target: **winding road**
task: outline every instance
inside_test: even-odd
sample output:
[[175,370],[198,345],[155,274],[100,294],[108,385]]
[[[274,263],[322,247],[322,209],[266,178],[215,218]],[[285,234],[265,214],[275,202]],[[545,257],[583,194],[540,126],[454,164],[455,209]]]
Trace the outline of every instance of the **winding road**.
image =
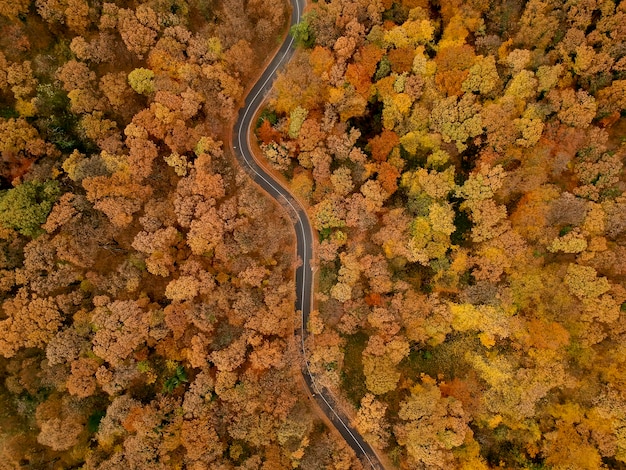
[[[280,203],[288,212],[294,224],[297,242],[297,256],[303,261],[296,270],[296,311],[301,311],[301,328],[295,331],[295,335],[300,337],[301,354],[304,359],[302,374],[309,391],[319,407],[332,423],[363,463],[376,470],[380,470],[384,468],[371,447],[351,424],[349,418],[337,407],[334,399],[328,390],[317,383],[310,370],[305,343],[308,333],[306,329],[312,305],[313,281],[312,257],[313,231],[306,211],[284,186],[273,177],[256,161],[250,144],[255,114],[265,100],[265,96],[271,88],[277,72],[290,58],[294,52],[293,37],[287,36],[274,58],[246,97],[244,107],[240,110],[233,134],[233,145],[237,159],[250,176],[272,197]],[[305,0],[291,0],[292,6],[291,25],[299,23],[305,4]]]

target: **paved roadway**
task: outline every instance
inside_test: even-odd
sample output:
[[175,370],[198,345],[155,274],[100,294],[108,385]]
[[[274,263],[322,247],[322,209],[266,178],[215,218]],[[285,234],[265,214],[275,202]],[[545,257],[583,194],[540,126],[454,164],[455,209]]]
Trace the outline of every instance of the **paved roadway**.
[[[302,356],[305,362],[302,367],[303,378],[317,404],[330,420],[349,445],[362,460],[365,465],[377,470],[384,468],[372,449],[358,432],[351,426],[349,418],[335,406],[335,401],[329,391],[317,383],[310,370],[305,347],[305,341],[308,335],[306,328],[312,304],[313,272],[311,267],[313,238],[314,234],[306,211],[282,184],[276,180],[257,163],[250,148],[250,142],[254,124],[253,120],[255,115],[271,88],[277,72],[289,59],[294,52],[293,38],[288,35],[273,60],[263,73],[246,98],[245,105],[240,111],[233,135],[232,145],[238,160],[247,173],[271,196],[279,202],[288,212],[294,224],[297,241],[297,256],[303,261],[296,271],[296,310],[301,312],[301,329],[295,331],[296,336],[300,335]],[[306,0],[291,0],[293,8],[291,19],[291,25],[298,23],[305,7]]]

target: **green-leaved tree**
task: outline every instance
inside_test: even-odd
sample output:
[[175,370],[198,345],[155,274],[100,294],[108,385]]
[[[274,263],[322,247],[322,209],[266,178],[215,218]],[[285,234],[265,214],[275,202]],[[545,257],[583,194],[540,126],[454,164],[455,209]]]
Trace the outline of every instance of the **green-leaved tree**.
[[50,211],[60,192],[58,181],[50,180],[45,182],[26,182],[16,187],[0,193],[0,224],[5,227],[13,229],[26,236],[35,237],[43,231],[39,226],[45,222]]

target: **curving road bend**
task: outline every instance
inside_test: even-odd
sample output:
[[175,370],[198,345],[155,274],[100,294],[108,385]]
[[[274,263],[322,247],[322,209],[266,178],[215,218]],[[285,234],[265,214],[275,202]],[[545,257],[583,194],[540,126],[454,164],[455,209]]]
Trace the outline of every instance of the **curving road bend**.
[[[328,390],[317,383],[309,368],[305,344],[308,333],[306,329],[312,305],[313,279],[313,271],[311,266],[313,239],[313,231],[306,211],[282,184],[276,180],[256,161],[250,145],[254,117],[271,88],[277,72],[287,62],[294,52],[293,37],[287,36],[274,58],[246,97],[244,106],[240,111],[235,126],[232,145],[239,162],[247,172],[264,190],[287,210],[294,225],[297,242],[297,255],[302,262],[296,270],[296,310],[301,312],[301,324],[300,331],[296,330],[294,335],[300,335],[302,356],[304,360],[302,371],[303,378],[310,392],[317,404],[361,460],[375,470],[379,470],[384,468],[371,447],[351,424],[349,418],[336,406],[335,401]],[[291,0],[292,6],[291,25],[298,24],[307,0]]]

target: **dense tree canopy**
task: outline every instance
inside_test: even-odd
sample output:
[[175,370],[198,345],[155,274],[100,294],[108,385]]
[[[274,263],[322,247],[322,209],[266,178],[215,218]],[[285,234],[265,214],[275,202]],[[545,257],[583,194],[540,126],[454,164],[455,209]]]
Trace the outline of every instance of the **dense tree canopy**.
[[293,247],[289,221],[243,174],[224,145],[243,92],[284,33],[289,10],[286,2],[165,0],[96,2],[80,0],[38,0],[31,2],[0,1],[0,335],[0,459],[2,468],[164,469],[307,468],[362,468],[352,451],[335,439],[314,413],[296,379],[299,370],[294,331]]
[[[354,428],[401,469],[618,469],[626,467],[626,284],[626,180],[626,2],[617,0],[514,1],[450,0],[318,0],[310,4],[301,24],[292,30],[299,48],[277,81],[258,120],[259,153],[305,204],[317,235],[315,309],[307,326],[308,367],[353,418]],[[294,312],[292,234],[289,220],[238,169],[227,145],[231,124],[247,88],[283,33],[289,10],[286,2],[167,0],[93,2],[82,0],[0,0],[0,456],[6,468],[163,469],[360,469],[362,463],[316,417],[297,380],[301,364]]]
[[295,33],[300,49],[277,83],[263,115],[274,116],[257,130],[267,161],[284,176],[307,205],[320,241],[316,325],[310,329],[313,366],[322,380],[353,404],[357,428],[403,468],[623,468],[621,420],[614,414],[598,415],[607,398],[626,400],[622,378],[607,369],[623,343],[626,292],[620,258],[624,250],[623,208],[626,113],[624,102],[624,2],[533,1],[523,2],[326,0],[314,3]]

